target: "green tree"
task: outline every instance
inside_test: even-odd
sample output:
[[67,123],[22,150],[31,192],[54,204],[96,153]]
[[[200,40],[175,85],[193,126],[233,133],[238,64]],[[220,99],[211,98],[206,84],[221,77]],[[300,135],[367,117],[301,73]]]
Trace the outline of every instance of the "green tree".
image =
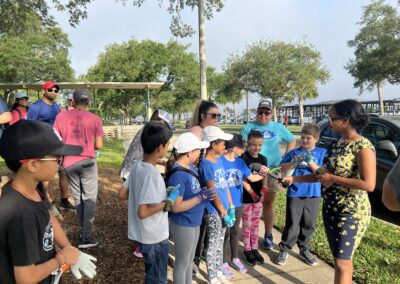
[[66,34],[62,32],[60,28],[56,27],[47,28],[40,32],[28,34],[22,36],[0,35],[0,81],[7,82],[29,82],[49,80],[71,80],[73,77],[73,71],[71,67],[68,53],[68,49],[71,45]]
[[[187,51],[188,46],[182,45],[175,41],[171,41],[165,44],[149,40],[141,41],[132,39],[127,42],[107,46],[105,51],[100,55],[97,63],[89,69],[87,76],[88,80],[98,81],[131,82],[164,81],[164,86],[159,90],[151,91],[151,105],[165,109],[180,116],[184,112],[188,111],[189,107],[193,107],[198,88],[198,63],[194,54]],[[115,109],[123,113],[124,117],[128,120],[134,106],[138,104],[142,105],[146,95],[145,91],[125,90],[123,92],[116,90],[111,90],[107,91],[98,91],[99,97],[110,110]]]
[[345,68],[355,78],[354,87],[359,88],[361,94],[365,88],[371,90],[376,86],[378,91],[378,95],[380,104],[380,113],[384,115],[382,85],[386,80],[390,83],[400,83],[400,69],[398,63],[400,60],[400,17],[396,8],[386,4],[384,0],[374,0],[371,4],[364,7],[362,17],[360,23],[360,30],[354,39],[348,42],[349,46],[355,48],[355,58],[350,60]]
[[262,97],[272,99],[274,119],[277,119],[277,107],[283,103],[292,99],[292,93],[290,87],[291,75],[293,66],[291,63],[293,59],[293,45],[280,41],[273,42],[271,41],[259,41],[248,46],[242,56],[236,55],[231,56],[227,61],[224,69],[237,79],[237,83],[241,89],[250,93],[257,93]]
[[302,44],[297,44],[293,46],[293,50],[294,54],[292,63],[293,67],[289,69],[293,70],[292,71],[290,84],[292,92],[298,99],[301,127],[304,125],[304,110],[303,106],[304,100],[318,97],[318,84],[324,84],[330,79],[330,73],[326,68],[322,66],[322,59],[320,53],[311,45],[304,43]]

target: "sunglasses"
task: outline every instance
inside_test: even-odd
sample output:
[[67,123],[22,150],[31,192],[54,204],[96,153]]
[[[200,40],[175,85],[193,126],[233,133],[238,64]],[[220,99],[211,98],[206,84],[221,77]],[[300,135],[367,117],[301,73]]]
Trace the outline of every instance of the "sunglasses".
[[266,115],[267,116],[271,114],[273,112],[266,110],[264,111],[257,111],[258,115]]
[[328,116],[329,120],[329,121],[332,125],[333,121],[340,119],[344,119],[344,117],[339,117],[341,116],[335,117]]
[[58,89],[50,88],[46,90],[48,91],[46,92],[52,92],[57,93],[60,91]]
[[30,99],[28,97],[24,97],[22,98],[18,98],[17,101],[28,100]]
[[61,166],[62,165],[64,160],[64,156],[56,156],[58,157],[48,158],[34,158],[19,160],[20,163],[26,163],[32,160],[47,161],[57,161],[59,166]]
[[205,113],[207,117],[208,116],[212,118],[212,119],[216,119],[216,118],[220,119],[222,115],[219,113]]

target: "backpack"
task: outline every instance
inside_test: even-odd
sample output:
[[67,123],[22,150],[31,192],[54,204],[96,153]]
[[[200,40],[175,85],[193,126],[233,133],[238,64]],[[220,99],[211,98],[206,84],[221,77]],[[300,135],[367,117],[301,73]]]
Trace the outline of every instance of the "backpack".
[[171,176],[176,172],[181,171],[183,171],[191,175],[197,179],[199,182],[199,176],[191,170],[183,167],[181,166],[177,166],[172,169],[165,175],[164,180],[167,187],[167,185],[168,181]]

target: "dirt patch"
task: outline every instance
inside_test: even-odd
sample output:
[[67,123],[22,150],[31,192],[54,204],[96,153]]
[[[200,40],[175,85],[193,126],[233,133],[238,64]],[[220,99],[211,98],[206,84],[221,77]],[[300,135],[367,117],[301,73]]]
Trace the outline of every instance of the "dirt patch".
[[[133,250],[136,244],[127,238],[127,202],[120,202],[117,197],[117,193],[122,183],[118,176],[118,170],[109,168],[105,169],[99,168],[99,190],[97,206],[95,218],[93,237],[100,242],[97,247],[83,250],[97,258],[97,276],[92,280],[86,277],[82,280],[77,282],[71,273],[67,272],[63,277],[63,283],[144,283],[144,265],[142,260],[137,258],[133,254]],[[73,212],[64,212],[61,223],[71,242],[76,246],[78,245],[78,228],[76,214]]]

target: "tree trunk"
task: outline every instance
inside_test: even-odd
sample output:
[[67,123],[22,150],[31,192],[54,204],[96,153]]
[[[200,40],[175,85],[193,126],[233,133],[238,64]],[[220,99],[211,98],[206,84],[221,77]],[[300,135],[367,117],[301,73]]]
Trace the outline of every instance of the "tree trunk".
[[380,79],[377,83],[378,94],[380,110],[380,115],[384,115],[384,104],[383,99],[382,86],[382,82]]
[[235,103],[231,103],[233,104],[234,114],[235,120],[235,124],[239,124],[237,122],[237,113],[236,104]]
[[206,78],[206,61],[205,40],[205,29],[204,8],[204,0],[198,0],[198,9],[199,31],[199,50],[200,72],[200,89],[201,99],[206,100],[208,99],[207,89]]
[[228,108],[227,104],[224,105],[225,119],[225,124],[227,124],[228,116]]
[[273,119],[276,123],[277,121],[277,108],[274,100],[272,100],[272,102],[273,110],[272,108],[273,114]]
[[304,125],[304,111],[303,104],[304,100],[302,95],[299,94],[298,96],[299,110],[300,122],[300,126],[303,127]]

